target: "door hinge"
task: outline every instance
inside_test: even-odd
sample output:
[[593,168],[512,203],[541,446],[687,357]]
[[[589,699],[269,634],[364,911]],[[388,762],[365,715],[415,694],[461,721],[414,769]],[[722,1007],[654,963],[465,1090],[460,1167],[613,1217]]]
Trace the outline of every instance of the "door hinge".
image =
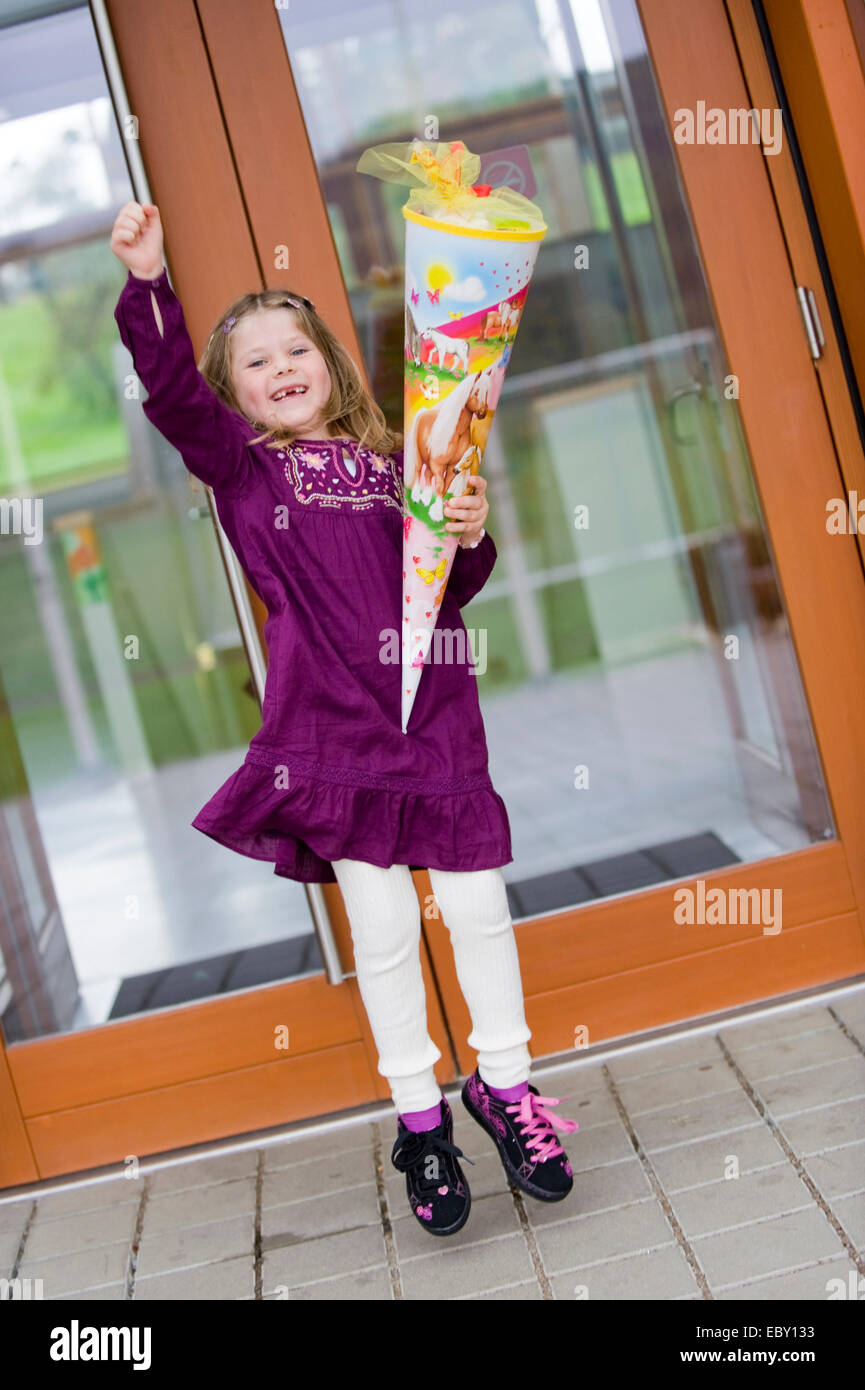
[[812,359],[817,360],[823,355],[822,350],[825,345],[825,340],[813,290],[797,285],[796,290],[801,314],[809,344]]

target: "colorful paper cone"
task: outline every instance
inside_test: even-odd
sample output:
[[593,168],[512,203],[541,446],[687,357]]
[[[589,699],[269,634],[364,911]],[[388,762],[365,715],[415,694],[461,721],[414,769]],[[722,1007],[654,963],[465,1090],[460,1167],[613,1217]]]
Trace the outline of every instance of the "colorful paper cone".
[[480,161],[459,142],[433,148],[415,141],[411,146],[382,146],[364,153],[357,168],[390,180],[413,183],[412,195],[402,210],[406,221],[403,576],[402,691],[402,730],[406,730],[425,662],[437,659],[436,623],[458,544],[459,533],[446,530],[445,502],[471,489],[471,476],[478,474],[541,241],[547,229],[539,208],[509,188],[472,187],[466,180],[477,177]]

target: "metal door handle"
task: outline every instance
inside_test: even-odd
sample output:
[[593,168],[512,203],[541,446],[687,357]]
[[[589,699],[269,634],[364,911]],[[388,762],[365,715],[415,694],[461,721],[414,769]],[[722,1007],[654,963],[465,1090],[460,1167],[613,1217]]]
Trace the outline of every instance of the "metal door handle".
[[666,405],[670,426],[670,432],[674,442],[680,445],[688,445],[698,443],[697,437],[692,435],[686,436],[679,434],[676,423],[676,413],[679,402],[684,398],[691,395],[702,396],[704,389],[702,382],[693,380],[687,384],[675,389],[667,398]]

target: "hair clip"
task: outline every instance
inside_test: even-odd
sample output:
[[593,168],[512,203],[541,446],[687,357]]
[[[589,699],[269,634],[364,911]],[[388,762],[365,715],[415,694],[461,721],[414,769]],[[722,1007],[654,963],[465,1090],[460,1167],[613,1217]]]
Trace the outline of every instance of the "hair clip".
[[223,323],[223,331],[227,334],[237,321],[236,316],[231,316]]
[[285,299],[288,304],[295,308],[303,307],[311,312],[315,313],[315,308],[311,301],[302,296],[297,299],[286,294]]

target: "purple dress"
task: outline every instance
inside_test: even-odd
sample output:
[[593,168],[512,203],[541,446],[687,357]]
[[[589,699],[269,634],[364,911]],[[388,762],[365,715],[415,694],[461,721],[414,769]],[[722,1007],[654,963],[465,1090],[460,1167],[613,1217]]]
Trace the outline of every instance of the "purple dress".
[[[347,857],[386,867],[396,864],[464,871],[503,866],[513,860],[507,811],[489,776],[487,749],[469,643],[463,660],[446,660],[450,642],[430,651],[405,735],[401,730],[402,452],[383,457],[351,440],[299,441],[280,451],[246,443],[260,431],[218,398],[199,373],[180,305],[164,273],[150,282],[129,274],[114,311],[120,333],[148,395],[143,412],[181,455],[190,472],[212,488],[222,527],[251,586],[268,610],[264,633],[269,658],[261,723],[243,762],[192,820],[192,826],[238,853],[274,863],[274,873],[302,882],[336,882],[332,860]],[[496,546],[488,533],[476,549],[458,547],[436,627],[465,633],[460,609],[483,587],[496,561]],[[395,661],[378,658],[389,632],[394,634]],[[160,337],[151,302],[154,291],[165,330]]]

